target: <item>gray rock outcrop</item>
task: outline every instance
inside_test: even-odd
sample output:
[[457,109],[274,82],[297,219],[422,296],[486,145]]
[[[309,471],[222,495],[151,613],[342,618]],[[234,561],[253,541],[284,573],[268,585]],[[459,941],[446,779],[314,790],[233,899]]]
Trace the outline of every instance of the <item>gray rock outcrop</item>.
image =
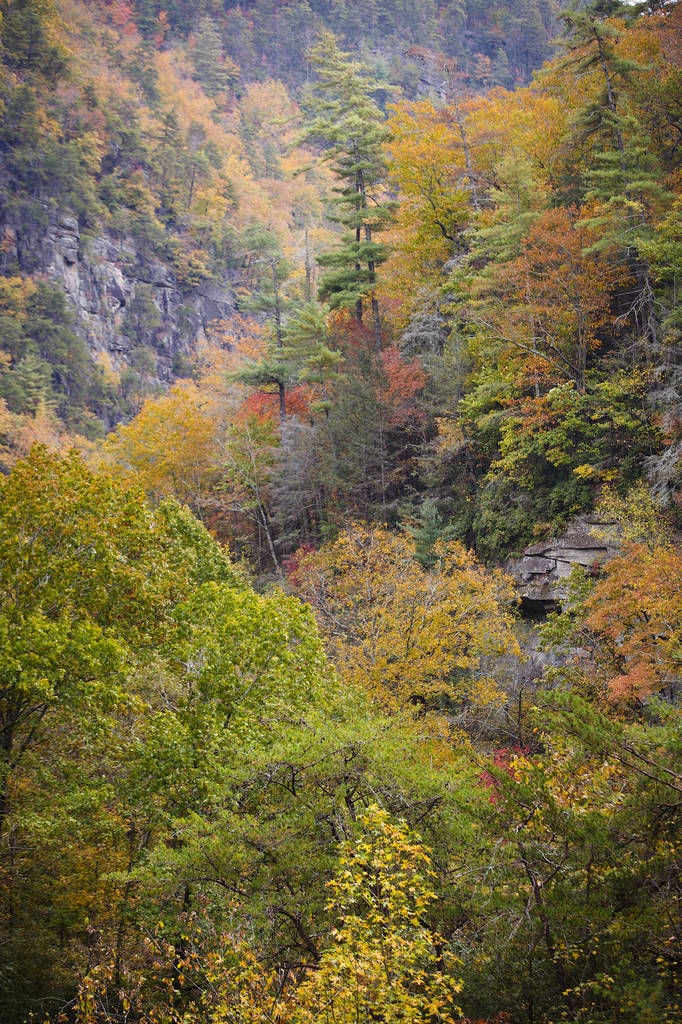
[[560,536],[529,546],[520,557],[509,561],[506,567],[516,580],[522,607],[529,614],[542,614],[560,607],[566,597],[568,579],[574,566],[580,566],[589,571],[595,570],[620,550],[617,528],[614,523],[606,522],[595,517],[584,516],[574,520]]
[[[105,233],[83,236],[77,219],[71,212],[49,212],[47,228],[42,237],[23,231],[19,225],[4,227],[4,260],[14,259],[22,270],[32,273],[42,273],[62,288],[76,314],[76,328],[94,355],[107,354],[113,368],[119,370],[127,364],[130,351],[142,345],[152,350],[156,358],[155,375],[159,386],[167,386],[173,379],[178,357],[188,355],[207,338],[211,323],[220,320],[230,321],[236,314],[235,294],[228,282],[223,288],[207,280],[192,288],[179,282],[172,266],[157,259],[142,256],[131,238],[121,238]],[[140,317],[131,331],[130,310],[142,288],[149,303],[149,322]]]

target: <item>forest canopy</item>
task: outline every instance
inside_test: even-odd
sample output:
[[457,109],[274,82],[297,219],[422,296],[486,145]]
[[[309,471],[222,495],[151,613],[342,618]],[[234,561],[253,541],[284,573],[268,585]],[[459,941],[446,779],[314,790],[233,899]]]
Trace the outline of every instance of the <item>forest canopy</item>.
[[[0,1019],[23,1024],[592,1024],[676,1024],[680,1020],[681,652],[680,354],[682,9],[677,3],[425,2],[98,0],[0,0]],[[540,598],[529,598],[528,578],[541,578]]]

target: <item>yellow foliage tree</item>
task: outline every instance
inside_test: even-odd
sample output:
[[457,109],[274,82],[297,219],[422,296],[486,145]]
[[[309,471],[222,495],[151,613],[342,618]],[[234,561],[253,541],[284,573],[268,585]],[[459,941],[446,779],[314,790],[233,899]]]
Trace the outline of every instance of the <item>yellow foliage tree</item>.
[[[200,920],[187,924],[181,947],[163,939],[163,923],[147,941],[141,960],[127,967],[119,982],[117,1000],[126,1017],[155,1024],[365,1024],[370,1020],[391,1024],[438,1024],[462,1018],[455,1000],[462,986],[455,972],[461,964],[447,949],[445,939],[427,925],[426,915],[434,900],[431,860],[418,835],[403,822],[393,823],[388,813],[375,805],[369,807],[358,823],[358,837],[343,844],[335,876],[328,884],[329,896],[327,908],[338,920],[315,967],[299,966],[299,983],[264,963],[241,933],[224,936],[210,952],[205,952]],[[109,995],[114,977],[111,964],[106,964],[85,975],[74,1003],[76,1024],[110,1024],[123,1019],[110,1005]]]
[[204,506],[220,477],[221,465],[221,437],[225,427],[225,396],[208,391],[189,380],[174,385],[168,393],[158,398],[148,399],[135,419],[109,436],[103,446],[104,459],[115,466],[122,476],[139,483],[152,498],[174,497],[198,510]]
[[332,942],[317,966],[296,992],[296,1006],[289,1016],[290,1024],[364,1024],[368,1021],[380,1021],[384,1024],[436,1024],[462,1016],[454,1000],[462,987],[452,970],[457,961],[444,950],[444,939],[425,925],[425,914],[435,897],[428,880],[432,875],[430,858],[416,835],[404,823],[392,824],[388,814],[377,806],[371,806],[360,821],[361,832],[357,840],[344,844],[336,877],[328,885],[330,893],[328,908],[339,914],[339,925],[332,933]]
[[662,691],[674,694],[679,687],[682,644],[682,556],[679,550],[668,544],[654,545],[631,543],[625,547],[624,553],[608,562],[604,575],[586,601],[587,627],[595,633],[599,641],[598,672],[605,674],[611,699],[618,703]]
[[395,221],[389,232],[393,252],[382,272],[382,289],[390,304],[397,304],[396,319],[400,322],[408,315],[416,294],[437,278],[456,245],[458,233],[469,223],[471,209],[466,177],[467,168],[457,128],[446,109],[437,109],[428,101],[392,105],[389,123],[391,137],[388,145],[389,173],[400,195],[400,202]]
[[483,656],[518,651],[511,630],[510,606],[513,600],[513,584],[501,571],[488,571],[458,542],[436,545],[436,564],[427,570],[415,558],[414,542],[406,535],[354,524],[334,542],[302,558],[293,576],[301,596],[312,604],[334,660],[345,677],[368,688],[380,702],[390,708],[412,703],[424,708],[438,707],[445,701],[462,701],[481,707],[499,703],[501,693],[492,681],[480,677]]

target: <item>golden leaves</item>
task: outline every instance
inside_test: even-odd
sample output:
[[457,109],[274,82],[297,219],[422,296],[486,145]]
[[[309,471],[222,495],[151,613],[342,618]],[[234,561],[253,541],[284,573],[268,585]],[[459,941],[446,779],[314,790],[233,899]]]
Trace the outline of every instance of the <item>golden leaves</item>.
[[475,678],[482,656],[516,649],[509,612],[504,608],[513,600],[512,583],[500,572],[487,572],[461,544],[453,542],[436,546],[437,562],[429,571],[414,558],[414,543],[407,535],[354,524],[334,542],[300,560],[296,580],[301,595],[312,603],[333,658],[345,676],[365,687],[388,708],[411,704],[426,708],[442,694],[489,706],[498,699],[494,683]]

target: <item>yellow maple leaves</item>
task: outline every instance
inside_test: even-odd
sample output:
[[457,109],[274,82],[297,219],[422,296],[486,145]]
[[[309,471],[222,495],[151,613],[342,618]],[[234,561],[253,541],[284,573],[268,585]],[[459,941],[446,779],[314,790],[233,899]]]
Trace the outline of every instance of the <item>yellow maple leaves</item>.
[[497,688],[480,669],[484,655],[516,651],[508,608],[513,599],[512,584],[503,573],[486,571],[469,551],[456,541],[436,546],[437,562],[427,571],[414,557],[414,542],[406,535],[354,524],[333,543],[301,559],[295,577],[301,596],[312,603],[333,658],[346,678],[367,688],[382,705],[392,708],[413,704],[424,710],[438,706],[442,700],[472,702],[485,707],[501,698]]
[[344,845],[336,876],[329,882],[329,908],[339,916],[339,922],[316,970],[310,973],[295,993],[295,1003],[289,1020],[294,1024],[360,1024],[379,1015],[386,1024],[409,1021],[416,1024],[453,1020],[461,1014],[454,1000],[463,987],[453,972],[458,962],[444,947],[444,939],[426,926],[425,912],[436,897],[428,881],[432,873],[430,859],[419,839],[403,822],[393,823],[388,814],[377,806],[369,807],[360,822],[361,835]]

